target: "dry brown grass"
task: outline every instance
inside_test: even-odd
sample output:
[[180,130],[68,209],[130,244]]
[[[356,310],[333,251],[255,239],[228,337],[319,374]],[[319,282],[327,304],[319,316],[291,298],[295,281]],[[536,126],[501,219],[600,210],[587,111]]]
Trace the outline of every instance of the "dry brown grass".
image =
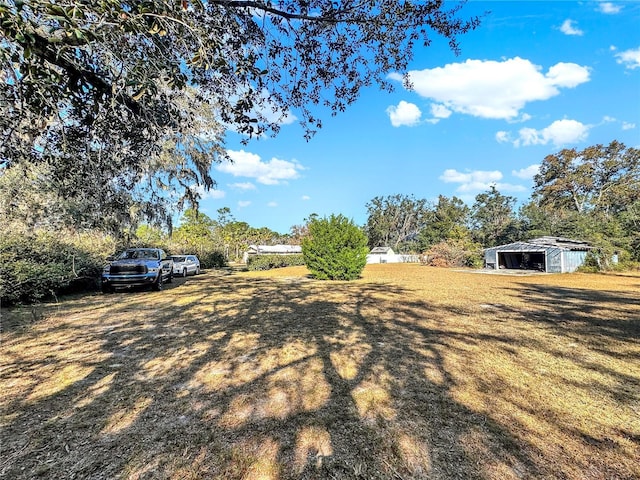
[[259,273],[212,272],[177,282],[163,292],[138,292],[70,298],[41,308],[42,318],[34,320],[30,310],[2,311],[3,334],[0,363],[1,427],[0,477],[8,479],[58,478],[123,479],[500,479],[533,478],[582,479],[639,479],[640,471],[640,275],[546,275],[526,277],[483,275],[410,265],[370,265],[358,282],[320,282],[309,279],[303,267]]

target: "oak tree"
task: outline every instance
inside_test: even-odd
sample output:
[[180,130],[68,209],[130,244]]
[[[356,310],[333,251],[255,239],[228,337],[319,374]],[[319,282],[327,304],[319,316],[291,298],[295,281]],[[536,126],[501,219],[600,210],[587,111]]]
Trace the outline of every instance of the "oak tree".
[[397,252],[408,252],[417,248],[417,242],[418,234],[427,220],[430,211],[428,203],[425,199],[418,199],[411,195],[396,194],[383,197],[376,197],[366,204],[368,215],[366,230],[370,247],[389,246]]
[[439,195],[437,202],[428,216],[428,220],[420,232],[419,239],[421,251],[426,251],[433,245],[448,240],[458,240],[470,238],[471,234],[468,227],[470,213],[470,209],[462,200],[455,196],[451,198],[441,195]]
[[[185,201],[197,201],[202,191],[194,186],[214,187],[210,169],[213,163],[225,159],[224,132],[230,128],[249,138],[278,131],[283,121],[298,118],[308,138],[322,125],[313,108],[318,104],[338,113],[357,99],[362,89],[374,84],[390,90],[389,72],[405,72],[416,47],[430,45],[433,36],[443,36],[457,53],[459,36],[478,26],[479,19],[460,16],[463,3],[447,4],[443,1],[267,0],[80,0],[72,2],[45,0],[0,0],[0,168],[5,170],[23,162],[49,164],[50,184],[67,199],[89,195],[88,201],[97,201],[100,195],[117,197],[126,191],[131,197],[109,205],[124,212],[141,211],[135,204],[143,199],[149,203],[141,212],[170,222],[169,206]],[[173,194],[178,185],[180,196]]]
[[514,208],[517,198],[501,194],[493,184],[487,191],[479,194],[475,197],[475,202],[472,208],[471,218],[474,226],[474,233],[478,242],[487,247],[495,246],[501,243],[508,243],[516,240],[518,235],[517,224]]
[[539,173],[535,177],[534,198],[542,205],[573,210],[581,214],[597,210],[607,215],[614,215],[626,209],[640,199],[640,149],[628,147],[617,141],[613,141],[606,147],[600,144],[588,147],[582,150],[564,149],[556,154],[548,155],[541,164]]

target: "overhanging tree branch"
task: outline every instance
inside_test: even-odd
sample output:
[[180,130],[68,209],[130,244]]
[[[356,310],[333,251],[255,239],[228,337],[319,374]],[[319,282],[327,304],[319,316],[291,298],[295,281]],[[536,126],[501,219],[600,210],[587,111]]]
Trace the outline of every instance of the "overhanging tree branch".
[[359,24],[372,23],[374,20],[370,18],[343,17],[341,16],[352,12],[343,9],[331,11],[331,16],[323,15],[313,15],[298,13],[284,11],[263,3],[251,0],[237,0],[233,1],[217,0],[210,3],[222,6],[233,8],[252,8],[266,12],[290,20],[302,20],[317,23],[348,23]]
[[82,80],[86,85],[90,85],[100,94],[108,98],[112,98],[127,107],[134,115],[139,116],[142,114],[142,109],[139,103],[130,96],[121,91],[114,93],[113,85],[93,71],[81,67],[58,52],[54,50],[45,38],[34,34],[33,37],[34,41],[31,47],[33,52],[49,63],[58,67],[65,71],[70,79],[76,78]]

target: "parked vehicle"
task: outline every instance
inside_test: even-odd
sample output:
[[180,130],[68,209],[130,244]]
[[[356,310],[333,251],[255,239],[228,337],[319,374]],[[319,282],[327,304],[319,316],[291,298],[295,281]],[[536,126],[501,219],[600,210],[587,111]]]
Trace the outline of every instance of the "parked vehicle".
[[197,256],[189,254],[190,255],[175,255],[171,257],[173,261],[173,271],[174,275],[180,275],[184,277],[188,275],[196,275],[200,273],[200,264],[199,260]]
[[164,282],[171,283],[173,278],[173,260],[162,249],[152,248],[132,248],[126,250],[117,256],[108,258],[108,264],[104,267],[102,275],[102,293],[111,293],[117,288],[130,288],[136,286],[150,286],[155,290],[162,290]]

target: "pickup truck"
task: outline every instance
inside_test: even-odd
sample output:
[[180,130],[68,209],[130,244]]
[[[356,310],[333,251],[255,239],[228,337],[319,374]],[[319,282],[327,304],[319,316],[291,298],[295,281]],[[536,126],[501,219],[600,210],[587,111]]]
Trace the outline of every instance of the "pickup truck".
[[162,290],[164,283],[171,283],[173,278],[173,260],[162,249],[154,248],[131,248],[124,251],[115,257],[109,257],[102,273],[102,293],[111,293],[117,288],[129,288],[137,286],[150,286],[156,291]]

